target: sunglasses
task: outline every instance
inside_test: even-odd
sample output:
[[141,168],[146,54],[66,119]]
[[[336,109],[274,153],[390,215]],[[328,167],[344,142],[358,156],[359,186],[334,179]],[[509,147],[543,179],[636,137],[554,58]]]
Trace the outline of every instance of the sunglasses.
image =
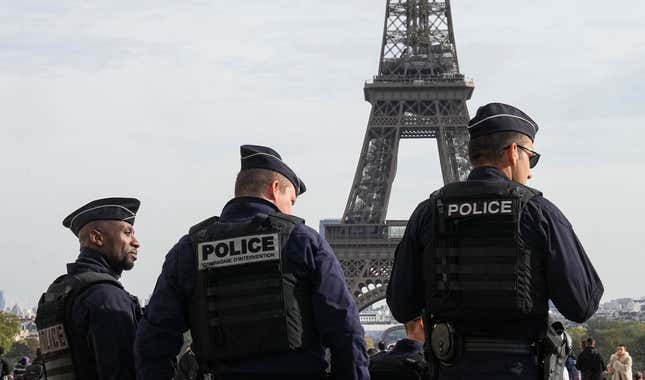
[[[523,150],[528,153],[529,153],[529,162],[530,168],[534,168],[537,164],[539,160],[541,155],[538,153],[521,145],[517,144],[516,144],[518,148],[522,149]],[[503,150],[509,149],[512,145],[506,146],[508,147],[503,148]]]

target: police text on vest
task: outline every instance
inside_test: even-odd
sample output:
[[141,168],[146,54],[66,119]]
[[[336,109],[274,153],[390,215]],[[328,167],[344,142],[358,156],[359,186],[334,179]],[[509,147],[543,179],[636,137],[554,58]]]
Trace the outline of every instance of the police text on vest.
[[512,204],[513,200],[480,200],[476,201],[457,203],[448,203],[448,216],[464,216],[485,215],[508,214],[512,214],[513,210]]
[[63,324],[58,324],[39,330],[38,330],[40,346],[43,354],[63,350],[69,348]]
[[280,259],[280,251],[278,233],[270,234],[246,236],[209,242],[205,242],[198,244],[198,250],[199,270],[260,262]]

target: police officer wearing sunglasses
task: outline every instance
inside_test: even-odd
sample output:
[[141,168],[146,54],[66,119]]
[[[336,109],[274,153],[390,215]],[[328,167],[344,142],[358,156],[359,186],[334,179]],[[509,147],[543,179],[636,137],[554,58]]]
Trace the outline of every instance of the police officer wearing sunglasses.
[[554,348],[549,342],[563,342],[548,324],[548,303],[549,299],[568,320],[583,323],[595,313],[604,290],[603,285],[569,222],[559,209],[537,190],[527,187],[526,183],[541,156],[532,149],[538,126],[530,117],[515,107],[499,103],[491,103],[479,108],[476,115],[469,123],[469,156],[474,168],[465,182],[448,184],[419,204],[410,218],[404,237],[397,248],[386,300],[397,321],[408,321],[423,311],[427,337],[426,355],[435,379],[530,379],[557,378],[562,369],[554,370],[554,363],[561,364],[565,343]]

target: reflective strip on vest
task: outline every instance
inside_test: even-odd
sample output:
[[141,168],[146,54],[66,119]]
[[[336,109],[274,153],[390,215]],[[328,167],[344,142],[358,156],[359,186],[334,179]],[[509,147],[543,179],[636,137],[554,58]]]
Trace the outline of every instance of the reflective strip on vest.
[[56,376],[74,379],[74,370],[71,354],[68,350],[65,355],[59,358],[55,359],[50,359],[45,361],[45,366],[48,379],[52,379]]

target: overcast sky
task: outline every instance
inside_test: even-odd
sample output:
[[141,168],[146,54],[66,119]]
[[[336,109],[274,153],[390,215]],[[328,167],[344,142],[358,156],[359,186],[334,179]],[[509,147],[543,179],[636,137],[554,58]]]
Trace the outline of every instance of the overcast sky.
[[[125,287],[143,299],[151,293],[166,253],[191,225],[219,212],[232,195],[234,177],[239,169],[239,145],[249,143],[273,146],[307,183],[308,191],[297,201],[295,212],[316,229],[321,218],[338,218],[343,213],[371,108],[362,98],[363,82],[376,74],[386,0],[266,1],[80,1],[0,0],[0,209],[0,287],[10,302],[33,307],[46,287],[78,254],[78,241],[60,223],[66,215],[88,201],[107,196],[135,196],[143,201],[135,226],[142,245],[136,267],[122,277]],[[568,216],[605,284],[605,299],[645,296],[642,219],[645,182],[642,169],[644,128],[645,54],[645,1],[625,0],[613,5],[605,1],[455,0],[451,3],[461,72],[475,80],[476,87],[469,108],[472,116],[479,105],[498,100],[523,108],[540,126],[534,150],[544,154],[529,185],[541,189]],[[435,140],[403,140],[388,218],[406,219],[416,204],[442,183]]]

